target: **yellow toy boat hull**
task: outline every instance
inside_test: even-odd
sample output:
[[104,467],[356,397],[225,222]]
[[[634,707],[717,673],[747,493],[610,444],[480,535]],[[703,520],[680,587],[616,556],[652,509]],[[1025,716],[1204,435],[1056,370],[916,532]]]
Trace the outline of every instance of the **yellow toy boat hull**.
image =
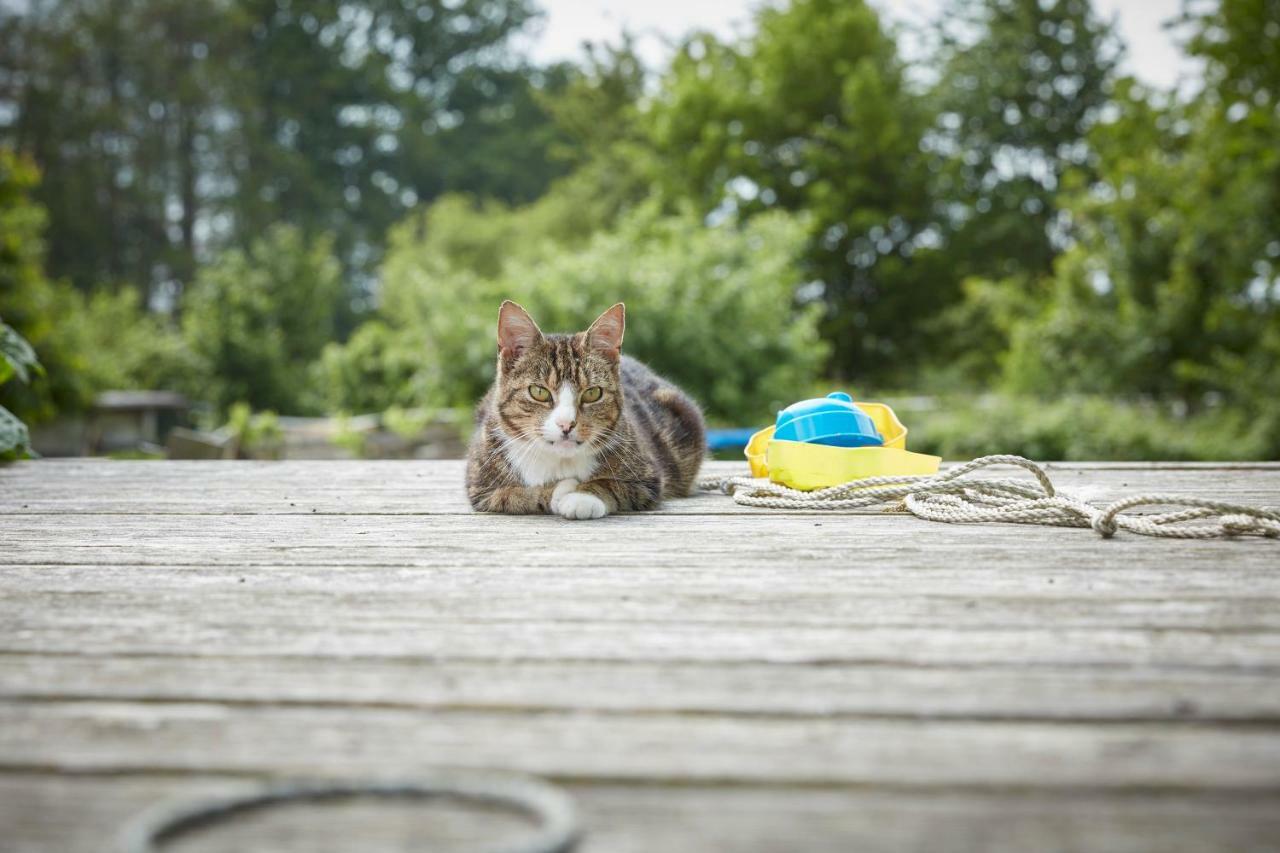
[[797,490],[810,491],[869,477],[886,476],[929,475],[937,472],[941,461],[940,457],[910,452],[905,449],[907,430],[888,406],[877,403],[866,403],[859,401],[857,405],[871,417],[884,440],[884,446],[851,448],[773,439],[774,427],[770,426],[754,434],[745,451],[753,477],[764,477]]

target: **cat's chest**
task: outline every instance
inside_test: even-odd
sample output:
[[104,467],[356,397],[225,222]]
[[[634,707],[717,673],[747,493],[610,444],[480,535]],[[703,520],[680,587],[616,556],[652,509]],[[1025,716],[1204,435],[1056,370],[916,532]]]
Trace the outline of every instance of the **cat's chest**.
[[[590,479],[596,467],[596,461],[593,454],[585,454],[569,457],[542,450],[534,450],[524,454],[510,454],[508,458],[525,485],[534,486],[557,482],[570,478],[582,481]],[[519,458],[511,459],[511,455]]]

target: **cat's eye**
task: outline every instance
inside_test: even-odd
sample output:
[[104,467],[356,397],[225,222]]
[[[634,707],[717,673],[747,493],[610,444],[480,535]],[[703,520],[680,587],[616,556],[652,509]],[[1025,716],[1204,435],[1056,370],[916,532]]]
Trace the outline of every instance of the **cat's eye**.
[[528,392],[531,398],[539,402],[548,402],[551,398],[551,393],[546,387],[534,384],[528,387]]
[[604,390],[599,386],[593,386],[583,391],[580,397],[581,401],[585,403],[592,403],[601,399]]

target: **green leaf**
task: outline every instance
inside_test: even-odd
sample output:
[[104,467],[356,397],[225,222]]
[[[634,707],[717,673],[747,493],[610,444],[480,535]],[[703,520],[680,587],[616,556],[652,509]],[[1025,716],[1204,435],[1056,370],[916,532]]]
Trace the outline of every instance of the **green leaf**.
[[43,372],[35,352],[28,342],[18,334],[16,330],[6,324],[0,323],[0,384],[15,374],[24,383],[28,383],[33,372],[39,375]]
[[0,460],[9,460],[23,458],[31,454],[28,429],[24,423],[2,406],[0,406]]

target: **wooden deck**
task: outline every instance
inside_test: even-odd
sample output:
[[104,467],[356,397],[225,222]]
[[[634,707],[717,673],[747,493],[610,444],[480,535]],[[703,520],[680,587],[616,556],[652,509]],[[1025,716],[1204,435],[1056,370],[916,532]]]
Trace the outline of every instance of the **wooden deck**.
[[[464,502],[461,462],[163,463],[80,460],[27,463],[0,469],[0,851],[102,851],[124,820],[157,801],[229,791],[267,776],[406,776],[441,765],[538,773],[572,793],[588,831],[584,851],[1037,850],[1280,850],[1280,542],[1174,542],[1123,535],[1105,542],[1088,530],[1009,526],[951,526],[884,514],[828,515],[746,510],[715,494],[672,503],[662,512],[586,522],[473,515]],[[180,849],[370,850],[413,832],[406,811],[355,805],[247,820]],[[1053,465],[1055,482],[1102,503],[1124,492],[1162,490],[1280,506],[1280,464],[1234,465]],[[456,840],[512,827],[435,814]],[[347,837],[363,843],[332,848],[321,842]]]

